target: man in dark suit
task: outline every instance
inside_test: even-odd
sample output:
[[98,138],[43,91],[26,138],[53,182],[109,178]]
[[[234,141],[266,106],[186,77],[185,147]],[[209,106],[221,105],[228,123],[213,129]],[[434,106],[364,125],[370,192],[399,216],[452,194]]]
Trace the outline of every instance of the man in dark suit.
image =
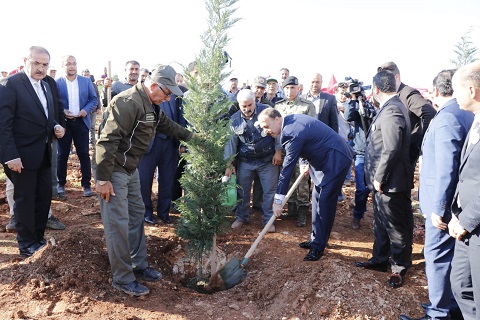
[[396,94],[394,74],[388,71],[381,71],[373,77],[373,97],[380,102],[380,110],[370,126],[367,136],[365,159],[365,179],[368,187],[373,193],[374,223],[374,234],[373,257],[365,262],[356,262],[355,266],[375,270],[386,271],[391,256],[392,274],[388,282],[391,287],[396,288],[403,284],[403,277],[411,264],[413,232],[413,217],[410,198],[413,178],[409,159],[410,133],[410,125],[407,110]]
[[[172,200],[173,188],[174,180],[179,158],[179,140],[175,139],[160,132],[156,132],[148,150],[139,162],[138,170],[139,172],[142,198],[145,205],[145,222],[152,224],[158,223],[153,213],[154,207],[151,199],[153,178],[157,169],[157,177],[158,195],[156,209],[158,218],[164,223],[169,224],[173,222],[169,215],[169,211]],[[185,128],[186,122],[182,110],[182,97],[172,94],[170,99],[160,104],[160,107],[167,117]]]
[[322,83],[322,74],[316,73],[312,79],[309,92],[302,97],[312,102],[315,106],[318,121],[319,120],[331,128],[338,133],[339,129],[338,122],[338,115],[337,102],[335,96],[321,91]]
[[453,215],[448,227],[450,235],[456,238],[455,251],[452,263],[451,278],[452,291],[465,319],[480,319],[480,272],[480,224],[480,178],[479,174],[480,152],[479,134],[480,106],[480,60],[462,67],[456,72],[453,78],[453,84],[454,94],[461,109],[472,112],[475,116],[461,153],[459,176],[459,182],[454,197],[452,208]]
[[311,239],[300,244],[301,248],[311,249],[304,259],[306,261],[316,261],[322,256],[330,235],[334,222],[337,200],[348,170],[350,169],[353,157],[353,150],[343,138],[326,125],[310,116],[301,114],[294,114],[288,115],[283,118],[278,110],[271,108],[267,108],[259,114],[259,122],[265,133],[275,138],[278,136],[286,153],[274,200],[273,211],[276,216],[282,215],[282,201],[287,193],[290,181],[300,156],[303,166],[308,165],[310,176],[314,184],[312,195],[312,226]]
[[419,91],[405,84],[401,81],[400,72],[397,66],[394,62],[386,62],[379,67],[377,71],[385,70],[393,73],[396,81],[396,91],[399,98],[406,108],[407,108],[411,126],[411,133],[409,153],[412,172],[414,172],[417,160],[418,160],[423,137],[427,129],[430,122],[437,113],[429,101],[424,98]]
[[[437,114],[431,122],[425,134],[422,146],[422,164],[420,170],[419,200],[422,212],[426,215],[424,255],[430,305],[426,306],[426,315],[418,320],[435,319],[459,319],[454,317],[459,313],[458,306],[451,296],[450,274],[452,257],[454,253],[455,239],[449,236],[447,225],[451,218],[451,207],[456,186],[458,182],[458,172],[462,147],[473,120],[473,114],[460,109],[457,101],[453,97],[452,78],[455,70],[443,70],[435,78],[433,82],[433,98],[435,105],[438,109]],[[400,320],[413,320],[409,316],[401,315]]]
[[0,137],[1,161],[4,166],[6,173],[15,186],[14,198],[15,202],[14,214],[16,219],[17,240],[21,256],[30,256],[46,244],[44,235],[51,199],[52,187],[50,158],[51,154],[51,140],[54,132],[58,139],[62,137],[65,131],[55,120],[55,110],[50,86],[43,79],[47,72],[50,60],[50,53],[43,47],[34,46],[30,48],[28,56],[24,58],[25,66],[24,71],[15,74],[2,81],[0,88]]
[[65,188],[67,172],[67,164],[73,140],[80,163],[80,168],[82,177],[81,182],[84,191],[83,194],[87,198],[93,195],[91,188],[91,163],[89,153],[89,134],[91,125],[90,114],[96,107],[98,103],[98,98],[93,86],[92,79],[77,75],[77,62],[74,56],[68,55],[63,57],[62,65],[66,75],[56,80],[61,101],[64,109],[66,121],[66,133],[64,137],[58,141],[57,175],[58,179],[58,194],[65,197]]

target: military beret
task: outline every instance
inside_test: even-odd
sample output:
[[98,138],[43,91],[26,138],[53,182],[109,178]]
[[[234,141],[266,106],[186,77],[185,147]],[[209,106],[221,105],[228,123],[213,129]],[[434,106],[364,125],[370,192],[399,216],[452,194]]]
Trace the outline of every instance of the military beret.
[[298,79],[297,78],[293,76],[288,76],[290,77],[287,77],[284,81],[282,85],[283,88],[289,85],[299,85]]

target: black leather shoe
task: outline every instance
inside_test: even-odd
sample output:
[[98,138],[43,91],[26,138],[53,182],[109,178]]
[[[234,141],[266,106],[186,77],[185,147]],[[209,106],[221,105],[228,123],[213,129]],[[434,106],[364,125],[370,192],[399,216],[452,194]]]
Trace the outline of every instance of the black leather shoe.
[[307,255],[305,256],[303,260],[306,261],[315,261],[319,260],[322,255],[323,257],[323,252],[320,251],[314,248],[311,248]]
[[426,309],[431,306],[431,303],[421,303],[421,307],[424,309]]
[[160,220],[166,224],[172,224],[173,222],[171,218],[169,217],[164,218],[160,217]]
[[427,315],[424,316],[420,318],[412,318],[405,315],[400,315],[399,318],[399,320],[427,320],[431,319],[431,317]]
[[311,249],[312,242],[310,239],[309,241],[301,242],[299,245],[300,248],[307,249]]
[[392,274],[388,281],[389,286],[393,288],[398,288],[402,286],[403,282],[403,276],[398,273],[392,273]]
[[150,224],[155,224],[157,223],[156,219],[152,216],[145,216],[144,221]]
[[377,263],[370,261],[372,260],[368,260],[364,262],[355,262],[355,266],[357,267],[361,267],[366,269],[378,271],[383,272],[387,272],[388,268],[388,264],[386,263]]

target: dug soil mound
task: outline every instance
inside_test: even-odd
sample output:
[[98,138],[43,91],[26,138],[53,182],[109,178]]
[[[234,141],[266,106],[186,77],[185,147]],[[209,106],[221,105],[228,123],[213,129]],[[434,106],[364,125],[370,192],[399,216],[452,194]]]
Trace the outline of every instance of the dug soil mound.
[[[150,266],[162,271],[163,277],[159,282],[146,284],[150,289],[150,294],[140,298],[131,297],[113,288],[97,197],[84,198],[79,183],[79,168],[74,155],[69,164],[68,200],[52,202],[53,213],[67,226],[65,230],[46,230],[47,246],[30,258],[19,258],[14,233],[3,232],[9,219],[8,206],[5,202],[0,207],[0,319],[189,319],[193,320],[220,319],[398,319],[399,314],[404,313],[414,316],[422,316],[421,302],[428,302],[423,257],[421,253],[423,245],[423,217],[415,215],[415,229],[413,267],[409,270],[403,287],[394,290],[387,285],[389,274],[356,268],[353,262],[368,259],[371,255],[373,236],[373,220],[371,204],[359,230],[353,230],[350,226],[352,215],[351,201],[354,194],[354,186],[344,186],[346,200],[338,205],[335,223],[328,248],[322,258],[315,262],[303,262],[306,251],[298,247],[298,243],[308,239],[310,228],[297,228],[293,220],[276,220],[277,233],[266,235],[248,262],[245,280],[231,289],[203,294],[184,286],[185,278],[196,270],[185,248],[186,243],[175,235],[175,225],[158,224],[145,226]],[[261,213],[251,210],[251,223],[234,232],[226,226],[226,232],[217,237],[219,250],[224,254],[224,261],[230,261],[233,257],[242,258],[255,240],[261,228]],[[173,220],[178,220],[179,214],[172,214]]]

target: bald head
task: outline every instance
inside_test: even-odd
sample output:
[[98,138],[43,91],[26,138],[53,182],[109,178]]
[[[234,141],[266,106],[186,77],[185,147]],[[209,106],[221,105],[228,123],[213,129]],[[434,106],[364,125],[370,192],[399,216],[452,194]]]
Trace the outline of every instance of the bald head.
[[309,89],[311,94],[316,96],[317,95],[320,93],[322,86],[323,78],[322,80],[322,75],[319,73],[314,73],[314,74],[310,81],[310,89]]
[[480,61],[477,61],[466,65],[457,70],[454,75],[452,80],[452,84],[454,92],[454,96],[460,106],[460,108],[465,110],[470,111],[476,114],[480,113]]

